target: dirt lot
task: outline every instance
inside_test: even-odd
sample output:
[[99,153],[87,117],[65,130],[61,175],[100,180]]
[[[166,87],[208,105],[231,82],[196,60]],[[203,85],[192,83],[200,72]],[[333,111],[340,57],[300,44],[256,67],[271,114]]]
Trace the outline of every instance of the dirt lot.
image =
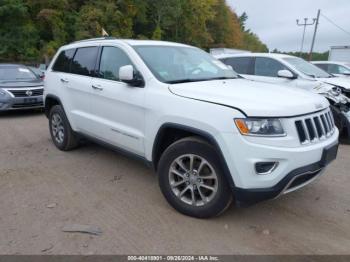
[[[50,141],[47,120],[41,113],[4,113],[0,117],[0,254],[169,254],[346,254],[350,254],[350,145],[341,145],[338,159],[332,164],[323,177],[304,189],[276,200],[263,203],[244,209],[231,208],[222,216],[209,220],[199,220],[183,216],[172,209],[163,198],[158,187],[156,178],[152,171],[138,162],[96,145],[90,144],[68,153],[58,151]],[[62,232],[62,227],[73,224],[86,224],[100,227],[103,233],[97,237],[86,234]]]

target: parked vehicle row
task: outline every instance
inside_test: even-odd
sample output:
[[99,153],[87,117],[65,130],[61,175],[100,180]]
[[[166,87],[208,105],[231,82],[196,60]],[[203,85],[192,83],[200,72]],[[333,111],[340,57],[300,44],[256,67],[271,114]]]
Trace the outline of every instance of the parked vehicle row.
[[336,77],[313,65],[300,58],[282,54],[250,53],[242,54],[227,54],[215,56],[220,60],[231,67],[244,78],[255,81],[282,85],[284,87],[298,88],[310,91],[324,96],[330,102],[336,125],[340,131],[350,135],[350,80],[344,78]]
[[[168,42],[103,38],[76,42],[60,48],[46,72],[44,100],[52,139],[57,148],[64,151],[71,150],[77,147],[81,138],[87,138],[142,160],[154,168],[158,175],[159,183],[163,195],[174,208],[187,215],[203,218],[221,214],[233,201],[240,207],[280,196],[298,189],[310,183],[322,174],[328,164],[336,158],[338,146],[338,134],[330,104],[342,103],[345,98],[332,86],[309,76],[310,80],[315,82],[315,88],[324,90],[325,97],[301,89],[285,87],[285,83],[271,83],[254,82],[240,77],[232,69],[200,49],[191,46]],[[280,75],[297,74],[285,66],[277,71]],[[266,65],[261,70],[269,70]]]

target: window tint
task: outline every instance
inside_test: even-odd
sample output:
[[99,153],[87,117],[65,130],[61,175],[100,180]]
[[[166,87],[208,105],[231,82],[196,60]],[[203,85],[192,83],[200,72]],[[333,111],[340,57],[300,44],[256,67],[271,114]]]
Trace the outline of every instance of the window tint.
[[259,76],[274,77],[278,77],[278,71],[283,70],[289,70],[284,65],[274,59],[268,58],[257,57],[255,61],[255,75]]
[[126,65],[132,65],[132,63],[128,56],[121,50],[119,48],[113,47],[103,47],[102,53],[101,56],[99,72],[98,76],[101,78],[112,80],[119,81],[119,68]]
[[85,47],[83,48],[78,48],[72,62],[71,67],[71,73],[89,76],[92,76],[94,71],[96,60],[98,49],[97,47]]
[[251,70],[250,70],[252,59],[253,58],[247,57],[237,57],[235,58],[228,58],[225,60],[225,64],[232,66],[233,69],[239,74],[251,74]]
[[328,72],[329,72],[328,68],[328,64],[315,64],[316,66]]
[[70,49],[61,52],[55,62],[52,69],[55,71],[64,72],[70,72],[70,66],[71,60],[74,55],[75,51],[75,49]]

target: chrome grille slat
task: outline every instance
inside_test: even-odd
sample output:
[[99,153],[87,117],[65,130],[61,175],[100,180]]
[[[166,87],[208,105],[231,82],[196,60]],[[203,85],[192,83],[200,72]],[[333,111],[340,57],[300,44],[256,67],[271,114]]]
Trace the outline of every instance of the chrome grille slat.
[[321,127],[323,135],[322,137],[324,137],[322,138],[326,137],[326,129],[324,125],[323,121],[322,121],[320,116],[318,116],[318,117]]
[[43,88],[31,89],[24,88],[22,89],[7,89],[7,91],[11,93],[14,97],[28,97],[28,96],[26,92],[29,91],[32,93],[29,97],[32,96],[39,96],[43,95]]
[[301,144],[305,145],[311,143],[315,143],[321,140],[323,140],[332,135],[335,131],[335,125],[333,116],[330,110],[325,111],[307,116],[304,117],[295,121],[295,124],[299,138]]

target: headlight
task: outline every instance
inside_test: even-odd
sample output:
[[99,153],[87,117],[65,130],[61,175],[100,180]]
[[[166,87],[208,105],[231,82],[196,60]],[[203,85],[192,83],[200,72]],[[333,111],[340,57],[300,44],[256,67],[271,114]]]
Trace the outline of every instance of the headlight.
[[242,135],[253,136],[278,136],[278,137],[286,135],[283,128],[281,121],[278,119],[258,119],[248,118],[245,118],[241,119],[235,119],[235,123],[237,127]]
[[339,96],[340,95],[342,91],[340,87],[333,87],[332,90],[328,91],[334,96]]
[[7,94],[4,90],[0,89],[0,96],[5,96]]

